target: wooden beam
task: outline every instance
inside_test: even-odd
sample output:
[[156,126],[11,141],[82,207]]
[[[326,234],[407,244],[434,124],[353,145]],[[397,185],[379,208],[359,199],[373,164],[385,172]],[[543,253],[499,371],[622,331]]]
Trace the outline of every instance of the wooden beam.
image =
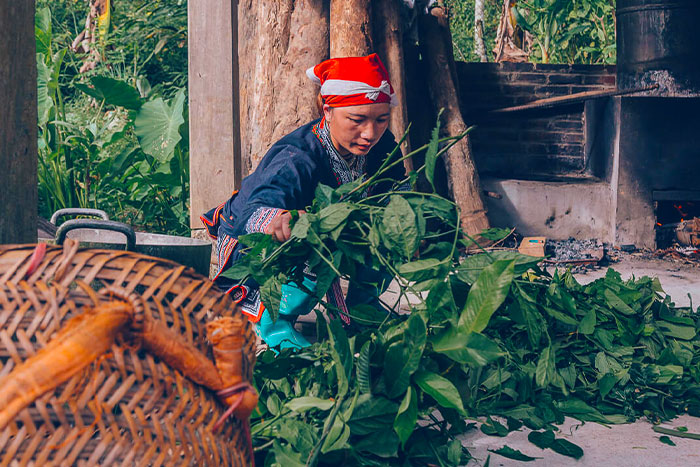
[[35,0],[15,0],[10,2],[4,2],[0,10],[0,184],[2,192],[0,207],[0,243],[30,243],[37,241],[37,205],[38,201],[37,176],[37,85],[34,25]]
[[190,153],[190,227],[202,228],[199,215],[228,199],[233,191],[239,187],[241,178],[240,143],[237,101],[238,76],[237,65],[237,0],[226,1],[218,0],[199,0],[188,2],[189,117]]
[[588,100],[614,96],[618,96],[648,91],[656,89],[660,86],[656,84],[650,86],[626,90],[608,89],[587,91],[537,100],[521,105],[490,110],[488,114],[500,114],[517,112],[538,109],[543,109],[585,102]]

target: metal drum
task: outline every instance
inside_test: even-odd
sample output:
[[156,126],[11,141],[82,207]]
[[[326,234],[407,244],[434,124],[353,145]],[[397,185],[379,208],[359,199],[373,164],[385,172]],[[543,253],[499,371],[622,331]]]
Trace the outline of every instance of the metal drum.
[[136,232],[129,225],[109,220],[105,211],[81,209],[68,209],[56,211],[50,220],[54,224],[61,215],[89,215],[98,217],[102,219],[71,219],[60,225],[56,233],[55,243],[61,245],[67,237],[78,241],[83,248],[117,249],[137,252],[147,255],[171,260],[190,267],[204,276],[209,276],[212,246],[210,242],[198,239],[170,235]]
[[698,28],[697,21],[700,16],[700,3],[696,0],[618,0],[616,9],[617,21],[617,85],[620,90],[625,90],[659,84],[659,88],[646,95],[672,97],[700,97],[700,53],[695,41]]

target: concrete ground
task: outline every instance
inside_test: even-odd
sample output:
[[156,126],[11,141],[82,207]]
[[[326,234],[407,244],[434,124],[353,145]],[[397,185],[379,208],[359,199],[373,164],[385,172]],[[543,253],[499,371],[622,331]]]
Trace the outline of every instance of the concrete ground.
[[[462,436],[462,442],[475,459],[467,465],[472,466],[483,466],[490,453],[490,466],[514,466],[518,465],[595,467],[604,466],[627,467],[688,466],[700,465],[700,440],[668,436],[677,445],[671,446],[663,443],[658,439],[662,435],[653,431],[651,423],[641,420],[631,424],[607,426],[589,422],[583,423],[568,417],[555,437],[567,439],[582,448],[584,455],[578,460],[561,455],[549,449],[543,450],[528,441],[527,436],[530,430],[526,428],[510,433],[505,437],[486,436],[479,430],[474,430]],[[671,428],[686,427],[690,433],[700,433],[700,418],[683,416],[661,426]],[[527,463],[506,458],[488,451],[499,449],[505,445],[520,451],[524,454],[538,459]]]
[[[658,277],[665,292],[669,295],[676,306],[683,307],[691,306],[691,297],[693,309],[697,310],[700,305],[700,265],[688,264],[662,259],[649,259],[640,254],[624,255],[620,261],[609,266],[619,272],[624,280],[632,277],[639,278],[645,276]],[[606,267],[580,274],[574,274],[580,283],[587,283],[604,276],[609,267]]]

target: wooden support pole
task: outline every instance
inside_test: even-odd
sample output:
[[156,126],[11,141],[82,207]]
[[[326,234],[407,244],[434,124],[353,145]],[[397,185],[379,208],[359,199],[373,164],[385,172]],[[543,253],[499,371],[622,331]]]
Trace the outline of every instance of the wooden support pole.
[[[376,51],[387,68],[396,97],[398,105],[391,108],[391,116],[390,129],[397,139],[401,137],[407,128],[408,123],[406,97],[406,80],[404,72],[403,32],[400,8],[400,0],[381,0],[375,2],[373,8],[373,28]],[[405,159],[404,164],[407,172],[413,170],[413,163],[411,159]],[[402,147],[404,154],[410,152],[410,143],[408,137]]]
[[[467,127],[461,115],[454,62],[451,47],[451,36],[445,8],[441,6],[431,8],[430,14],[419,15],[419,32],[423,58],[427,66],[429,92],[436,109],[443,108],[443,131],[450,135],[457,135],[466,131]],[[448,181],[448,186],[453,199],[460,209],[462,227],[467,234],[475,236],[485,229],[490,228],[484,203],[481,196],[482,190],[471,152],[470,141],[468,135],[449,150],[444,157]]]
[[188,52],[190,164],[190,195],[191,199],[190,224],[191,228],[202,228],[199,215],[226,200],[240,184],[241,170],[237,98],[237,60],[236,7],[237,1],[198,0],[188,2]]
[[318,89],[306,76],[306,69],[315,65],[328,57],[328,29],[329,15],[328,0],[241,0],[239,7],[239,35],[240,109],[242,156],[245,176],[253,171],[270,147],[281,137],[317,117],[315,100]]
[[374,51],[372,38],[370,0],[331,0],[330,5],[330,58],[368,55]]
[[31,0],[14,0],[4,3],[0,9],[0,184],[2,192],[0,207],[0,244],[37,242],[37,205],[38,201],[37,176],[37,80],[34,26],[35,2]]

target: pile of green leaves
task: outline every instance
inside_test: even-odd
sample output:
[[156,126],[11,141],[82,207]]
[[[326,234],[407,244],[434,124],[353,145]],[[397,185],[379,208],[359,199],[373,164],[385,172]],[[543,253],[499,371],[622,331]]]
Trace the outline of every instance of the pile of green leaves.
[[[299,282],[305,263],[319,276],[315,297],[331,319],[318,315],[316,344],[301,350],[267,351],[260,356],[254,372],[261,402],[252,419],[252,433],[261,465],[460,465],[470,459],[458,436],[474,426],[464,419],[487,417],[481,428],[487,434],[502,436],[525,425],[536,431],[531,440],[537,445],[573,457],[581,457],[580,447],[554,437],[552,429],[567,416],[602,423],[621,423],[645,416],[656,421],[685,413],[700,414],[700,359],[697,316],[688,310],[674,308],[657,281],[648,278],[624,281],[612,269],[604,278],[583,287],[568,273],[550,275],[537,267],[538,259],[510,251],[484,252],[464,258],[460,250],[473,242],[459,231],[459,212],[453,203],[433,193],[395,192],[364,197],[364,189],[381,180],[381,175],[334,189],[319,185],[313,205],[294,223],[290,240],[280,245],[262,233],[240,237],[249,253],[226,274],[235,279],[253,278],[261,285],[263,300],[276,318],[282,283],[292,280]],[[340,276],[353,283],[381,287],[378,283],[367,283],[366,269],[391,272],[400,287],[396,302],[383,304],[390,312],[366,305],[350,309],[353,325],[345,329],[322,297],[334,278]],[[432,184],[435,161],[443,151],[436,127],[426,153],[425,175]],[[521,455],[502,448],[499,455]],[[399,158],[389,158],[387,165],[401,162]]]

